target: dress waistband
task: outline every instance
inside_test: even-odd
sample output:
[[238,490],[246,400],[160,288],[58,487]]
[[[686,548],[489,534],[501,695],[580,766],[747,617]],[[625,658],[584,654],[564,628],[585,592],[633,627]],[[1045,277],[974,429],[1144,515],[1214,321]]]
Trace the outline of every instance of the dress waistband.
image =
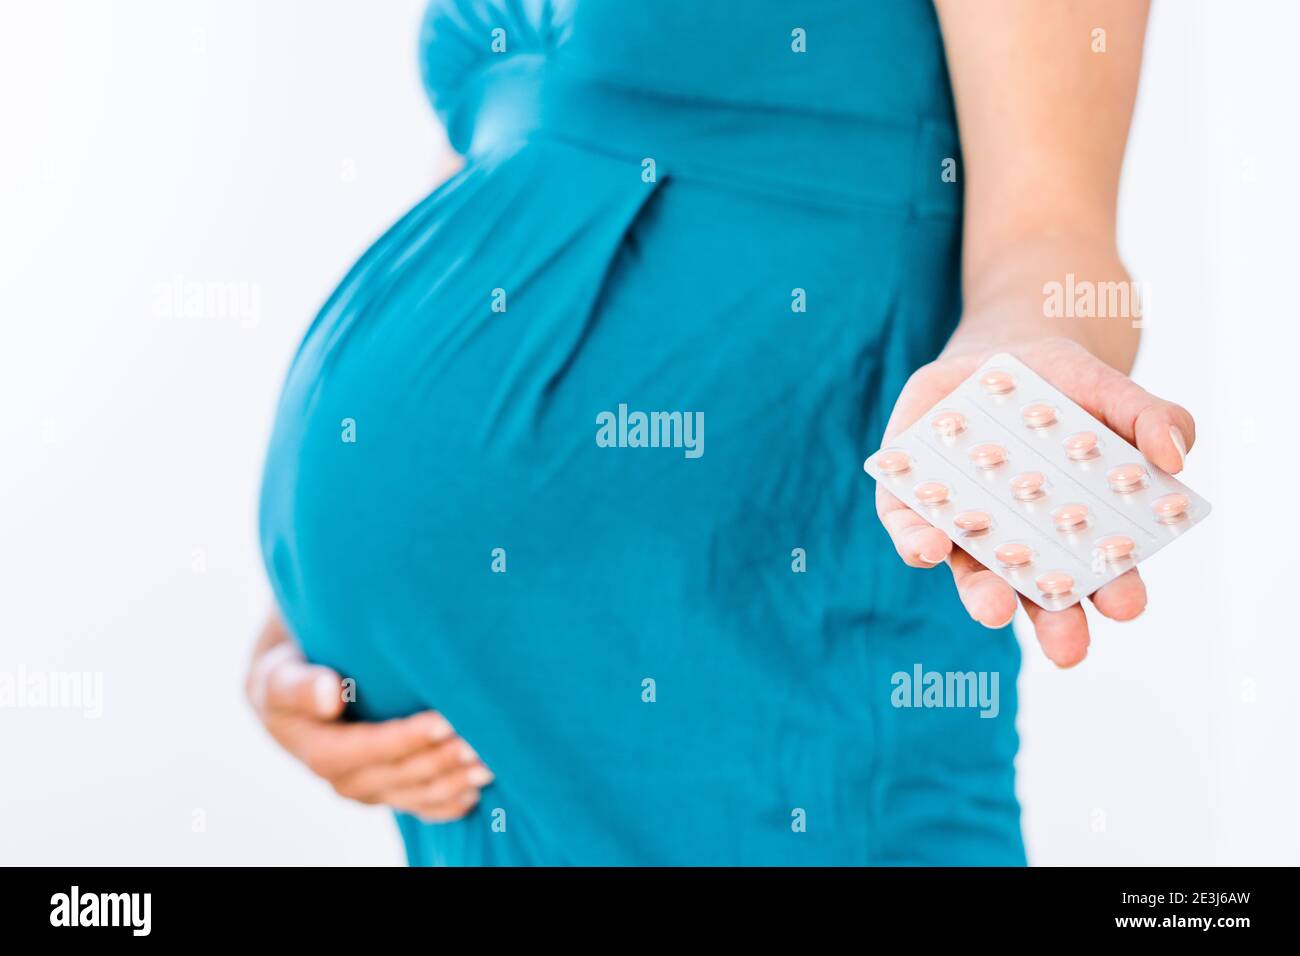
[[902,207],[918,218],[949,218],[960,214],[962,199],[959,138],[949,120],[920,118],[910,125],[793,108],[686,99],[618,86],[565,72],[553,59],[540,56],[517,56],[485,70],[475,89],[461,99],[465,107],[447,118],[453,142],[464,141],[472,154],[525,138],[553,139],[629,160],[638,176],[645,159],[654,159],[656,174],[758,192],[776,198],[850,208]]

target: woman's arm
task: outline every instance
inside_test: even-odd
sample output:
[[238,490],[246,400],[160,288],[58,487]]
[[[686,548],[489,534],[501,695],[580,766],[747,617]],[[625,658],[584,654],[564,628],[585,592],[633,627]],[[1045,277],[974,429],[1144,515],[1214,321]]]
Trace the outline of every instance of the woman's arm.
[[937,0],[960,127],[966,182],[963,276],[966,307],[962,339],[1000,341],[1010,335],[1039,336],[1050,333],[1074,339],[1107,364],[1126,372],[1131,368],[1139,340],[1130,316],[1045,319],[1043,284],[1073,274],[1079,281],[1128,283],[1130,278],[1118,256],[1115,233],[1119,178],[1138,83],[1148,4],[1145,0],[1095,0],[1085,3],[1026,0]]
[[[886,439],[902,430],[971,374],[989,355],[1002,351],[1015,354],[1168,472],[1178,473],[1196,434],[1187,410],[1149,394],[1127,378],[1139,343],[1134,302],[1125,314],[1067,318],[1048,314],[1045,284],[1129,282],[1115,246],[1115,224],[1118,183],[1138,79],[1147,8],[1145,0],[1096,0],[1087,4],[1030,0],[936,0],[955,94],[965,165],[964,316],[940,358],[914,373],[901,394],[886,429]],[[878,485],[877,510],[904,562],[925,569],[947,562],[965,607],[973,618],[993,628],[1010,622],[1017,604],[1017,592]],[[1082,605],[1052,613],[1023,601],[1046,655],[1060,666],[1071,666],[1084,658],[1090,638]],[[1118,621],[1136,617],[1146,605],[1146,590],[1134,569],[1092,595],[1099,612]]]

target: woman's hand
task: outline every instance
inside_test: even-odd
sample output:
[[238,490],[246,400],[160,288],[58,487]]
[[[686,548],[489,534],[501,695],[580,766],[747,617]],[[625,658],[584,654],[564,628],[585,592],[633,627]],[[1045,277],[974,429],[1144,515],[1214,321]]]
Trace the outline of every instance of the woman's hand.
[[277,742],[318,776],[328,781],[339,795],[367,804],[383,804],[415,815],[428,822],[446,822],[464,817],[479,801],[481,791],[494,777],[470,746],[458,737],[444,716],[432,711],[376,723],[345,723],[339,719],[344,709],[343,686],[337,672],[308,663],[274,612],[255,648],[246,679],[246,695],[263,724]]
[[[1032,0],[935,0],[957,111],[965,186],[962,257],[964,312],[956,333],[939,359],[915,373],[900,396],[887,429],[886,440],[911,423],[996,352],[1011,352],[1168,472],[1178,473],[1196,432],[1187,411],[1150,395],[1117,370],[1131,368],[1140,337],[1133,310],[1085,309],[1069,321],[1046,315],[1044,296],[1047,282],[1130,283],[1115,241],[1118,185],[1140,70],[1148,0],[1093,0],[1086,4],[1039,3]],[[1011,622],[1017,593],[890,494],[878,489],[878,512],[905,562],[927,568],[947,559],[964,606],[975,619],[993,628]],[[1085,656],[1090,637],[1082,606],[1052,613],[1024,601],[1044,653],[1061,667],[1076,664]],[[1146,603],[1145,586],[1134,569],[1092,595],[1098,611],[1123,621],[1139,615]]]
[[[995,348],[963,344],[957,336],[940,358],[913,374],[901,393],[885,430],[885,445],[973,373],[991,354],[1009,351],[1142,452],[1150,461],[1171,474],[1181,471],[1186,453],[1195,440],[1195,423],[1186,409],[1155,397],[1069,339],[1055,338],[1008,343]],[[932,526],[881,485],[877,486],[877,511],[903,561],[916,568],[930,568],[947,561],[960,597],[971,617],[988,627],[1004,627],[1013,618],[1018,594],[1007,583],[956,546],[944,532]],[[1021,597],[1047,658],[1065,668],[1082,661],[1089,645],[1089,631],[1082,604],[1052,613]],[[1098,612],[1114,620],[1129,620],[1141,613],[1147,602],[1146,588],[1134,568],[1092,594]]]

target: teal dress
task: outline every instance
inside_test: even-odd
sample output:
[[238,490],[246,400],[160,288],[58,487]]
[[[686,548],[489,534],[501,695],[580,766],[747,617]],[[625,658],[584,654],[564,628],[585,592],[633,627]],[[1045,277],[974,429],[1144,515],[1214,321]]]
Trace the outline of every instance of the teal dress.
[[[447,825],[398,816],[411,864],[1020,864],[1024,859],[1014,787],[1016,645],[1010,630],[986,631],[965,616],[947,574],[902,566],[874,513],[874,484],[861,470],[909,373],[937,354],[959,318],[960,155],[940,34],[929,0],[787,2],[434,0],[423,24],[420,53],[427,88],[465,167],[391,227],[360,259],[311,324],[288,373],[266,461],[260,520],[264,557],[280,610],[309,657],[356,679],[359,720],[440,709],[497,775],[472,814]],[[998,675],[998,708],[899,706],[897,675],[927,672]]]

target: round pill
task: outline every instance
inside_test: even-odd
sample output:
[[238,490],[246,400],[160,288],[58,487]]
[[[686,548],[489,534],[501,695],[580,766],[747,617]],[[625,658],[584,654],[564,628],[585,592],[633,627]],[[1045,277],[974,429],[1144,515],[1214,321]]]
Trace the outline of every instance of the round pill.
[[960,433],[966,428],[966,419],[961,413],[954,411],[942,411],[931,420],[931,427],[941,436],[950,437]]
[[1074,579],[1068,574],[1061,571],[1053,571],[1044,574],[1036,579],[1036,585],[1043,594],[1050,596],[1057,596],[1070,593],[1074,586]]
[[1135,543],[1133,539],[1124,535],[1110,535],[1098,541],[1096,546],[1098,551],[1107,561],[1118,562],[1130,557],[1135,549]]
[[1010,485],[1013,497],[1019,500],[1032,500],[1040,494],[1045,483],[1045,476],[1038,472],[1025,472],[1011,478]]
[[1005,462],[1007,455],[1006,451],[1002,446],[991,443],[985,443],[973,447],[970,451],[970,457],[976,466],[985,469],[993,468]]
[[944,484],[934,481],[928,481],[917,485],[915,489],[916,498],[924,504],[937,505],[946,502],[949,497],[949,490]]
[[1056,422],[1056,411],[1052,406],[1044,404],[1031,404],[1022,410],[1022,419],[1029,428],[1042,428],[1050,426]]
[[1113,467],[1107,474],[1107,480],[1112,490],[1122,493],[1131,491],[1141,488],[1145,483],[1147,476],[1147,472],[1140,464],[1128,463]]
[[911,460],[905,452],[896,451],[882,453],[877,459],[877,466],[883,473],[892,475],[906,473],[911,467]]
[[1189,507],[1190,503],[1186,495],[1179,493],[1171,493],[1155,500],[1151,507],[1158,521],[1171,522],[1179,519],[1185,515]]
[[1055,511],[1053,515],[1053,521],[1058,529],[1064,531],[1073,530],[1085,524],[1088,519],[1088,508],[1082,504],[1073,503],[1065,505]]
[[953,517],[953,523],[959,530],[970,533],[983,531],[988,529],[992,522],[991,516],[986,512],[980,511],[965,511]]
[[1064,443],[1065,452],[1069,458],[1076,460],[1086,459],[1092,456],[1096,450],[1098,443],[1097,436],[1091,432],[1079,432],[1066,439]]
[[1015,389],[1015,380],[1010,373],[1001,370],[991,369],[982,374],[979,379],[980,384],[991,394],[1005,394]]
[[1013,542],[1000,545],[994,551],[995,558],[1004,566],[1010,568],[1023,567],[1031,563],[1033,554],[1032,549],[1025,544]]

